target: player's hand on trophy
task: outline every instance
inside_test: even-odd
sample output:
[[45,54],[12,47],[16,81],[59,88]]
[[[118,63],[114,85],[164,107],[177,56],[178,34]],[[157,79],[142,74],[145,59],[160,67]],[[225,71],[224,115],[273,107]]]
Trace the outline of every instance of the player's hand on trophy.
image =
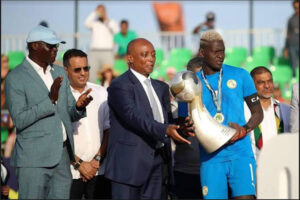
[[172,139],[181,143],[184,143],[191,144],[191,142],[184,138],[180,135],[179,134],[177,131],[177,129],[181,128],[179,127],[181,126],[177,125],[170,124],[167,129],[166,131],[166,135],[170,136]]
[[231,144],[240,139],[246,136],[247,132],[245,128],[238,125],[238,124],[231,122],[229,124],[230,128],[231,127],[235,129],[236,129],[236,133],[235,134],[229,141],[230,145]]
[[186,118],[182,117],[179,117],[178,120],[178,125],[181,127],[177,130],[179,134],[185,138],[189,137],[193,137],[195,136],[194,129],[194,125],[193,127],[194,123],[193,121],[188,115]]

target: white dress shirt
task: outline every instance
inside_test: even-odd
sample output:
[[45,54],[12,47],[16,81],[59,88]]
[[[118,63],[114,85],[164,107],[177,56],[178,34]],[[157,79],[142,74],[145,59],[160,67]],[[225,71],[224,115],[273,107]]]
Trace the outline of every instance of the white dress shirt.
[[[262,136],[263,146],[269,140],[273,137],[278,135],[277,130],[275,115],[274,106],[274,100],[275,99],[271,98],[271,103],[268,108],[264,109],[263,107],[263,117],[264,115],[262,122],[260,123]],[[258,158],[260,151],[256,146],[255,144],[255,140],[254,131],[251,131],[250,134],[252,149],[254,153],[256,158]],[[247,122],[250,119],[251,115],[250,109],[248,107],[246,103],[244,103],[245,113],[245,118]],[[278,114],[280,113],[278,112],[277,112]]]
[[[142,84],[143,88],[147,95],[147,97],[150,103],[149,95],[147,90],[147,86],[144,81],[147,79],[151,80],[150,79],[150,76],[147,78],[143,75],[137,72],[131,68],[130,69],[131,71],[136,77],[140,82]],[[151,89],[154,96],[154,98],[158,106],[159,111],[161,118],[162,120],[163,118],[163,120],[162,124],[163,123],[165,122],[162,110],[162,107],[158,97],[154,89],[153,90],[152,82],[151,85]]]
[[277,130],[274,108],[274,103],[272,97],[271,99],[271,103],[268,108],[264,109],[263,107],[263,112],[264,118],[262,122],[261,123],[261,128],[263,143],[264,144],[273,137],[278,135]]
[[[38,74],[45,84],[49,91],[50,92],[52,84],[54,83],[53,78],[50,72],[52,69],[50,65],[47,66],[45,73],[44,74],[43,68],[33,61],[27,56],[26,58],[29,63],[31,64],[34,69]],[[63,124],[63,122],[61,122],[62,125],[63,141],[66,141],[67,137],[66,132],[66,130]]]
[[[79,92],[71,87],[72,94],[77,101],[80,95],[90,88],[93,88],[90,94],[93,98],[93,99],[86,108],[87,117],[83,118],[76,122],[73,122],[72,124],[74,131],[73,135],[74,137],[74,144],[75,154],[84,161],[91,161],[98,151],[101,145],[104,130],[110,128],[109,119],[109,108],[107,102],[107,92],[105,88],[99,85],[88,82],[83,92]],[[79,179],[80,175],[79,171],[74,169],[75,168],[70,164],[73,179]],[[99,171],[96,175],[104,174],[105,161],[101,163]]]
[[85,21],[85,26],[90,29],[92,30],[91,46],[90,47],[91,49],[102,50],[113,50],[114,46],[114,42],[113,40],[114,34],[118,33],[119,32],[119,28],[117,24],[114,20],[110,19],[106,22],[102,22],[97,19],[97,16],[95,11],[91,12]]

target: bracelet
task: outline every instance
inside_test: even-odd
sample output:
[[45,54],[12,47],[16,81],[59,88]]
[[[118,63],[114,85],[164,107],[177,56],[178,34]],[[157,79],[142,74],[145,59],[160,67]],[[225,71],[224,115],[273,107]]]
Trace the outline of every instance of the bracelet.
[[78,159],[80,160],[74,165],[74,169],[77,170],[80,166],[83,161],[82,159]]
[[251,128],[246,124],[242,127],[245,128],[246,132],[248,132],[248,130],[251,131]]

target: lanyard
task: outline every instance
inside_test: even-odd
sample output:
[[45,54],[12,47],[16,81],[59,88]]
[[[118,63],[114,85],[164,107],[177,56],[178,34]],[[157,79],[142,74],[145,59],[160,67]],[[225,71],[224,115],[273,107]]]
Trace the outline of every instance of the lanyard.
[[214,90],[213,90],[211,86],[208,82],[204,74],[203,69],[201,71],[201,75],[204,82],[206,86],[209,90],[213,98],[213,101],[216,107],[217,111],[217,113],[221,113],[221,94],[222,78],[222,68],[221,68],[218,80],[218,93],[216,94]]

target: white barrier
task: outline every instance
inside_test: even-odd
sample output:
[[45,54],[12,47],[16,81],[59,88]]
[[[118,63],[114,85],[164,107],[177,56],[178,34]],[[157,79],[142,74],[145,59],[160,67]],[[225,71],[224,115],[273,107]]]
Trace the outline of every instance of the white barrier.
[[261,151],[257,164],[257,199],[299,199],[299,133],[285,133],[277,136],[265,143]]
[[[235,47],[246,47],[248,50],[250,56],[249,47],[249,33],[253,34],[253,47],[262,46],[272,46],[276,49],[276,53],[278,56],[281,55],[282,49],[284,45],[285,37],[286,34],[284,29],[261,28],[252,30],[246,29],[230,29],[226,30],[222,29],[216,29],[222,36],[225,42],[226,48]],[[199,46],[199,36],[195,36],[190,32],[152,32],[140,33],[139,31],[138,36],[146,38],[151,41],[156,48],[162,48],[167,56],[169,53],[169,49],[164,46],[162,40],[163,36],[170,36],[170,48],[172,49],[176,46],[176,42],[175,37],[182,36],[184,39],[185,43],[184,47],[191,49],[193,53],[197,53]],[[18,35],[8,34],[1,34],[1,53],[6,53],[10,51],[21,50],[26,52],[26,40],[27,34]],[[69,49],[74,47],[74,37],[77,37],[78,41],[77,48],[78,48],[86,52],[88,51],[90,45],[91,33],[80,33],[76,34],[57,34],[60,38],[67,42],[65,45],[60,46],[61,51]]]

